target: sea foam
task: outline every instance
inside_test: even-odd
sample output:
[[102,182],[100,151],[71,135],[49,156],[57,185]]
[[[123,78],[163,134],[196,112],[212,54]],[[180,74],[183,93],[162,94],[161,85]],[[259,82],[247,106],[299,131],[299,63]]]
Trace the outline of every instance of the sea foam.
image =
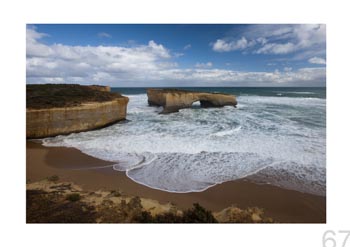
[[[156,189],[181,193],[204,190],[216,184],[245,177],[254,174],[256,181],[269,183],[288,188],[316,194],[325,194],[325,147],[326,143],[325,130],[325,99],[309,98],[246,96],[238,96],[238,109],[228,106],[221,108],[197,108],[180,110],[180,112],[166,115],[158,114],[162,109],[148,106],[146,94],[139,95],[127,95],[130,99],[128,107],[128,121],[98,130],[44,139],[44,145],[51,146],[62,146],[78,148],[85,153],[101,159],[117,162],[113,169],[125,171],[130,178],[137,182]],[[267,176],[257,176],[263,173]],[[277,177],[284,177],[283,181]]]

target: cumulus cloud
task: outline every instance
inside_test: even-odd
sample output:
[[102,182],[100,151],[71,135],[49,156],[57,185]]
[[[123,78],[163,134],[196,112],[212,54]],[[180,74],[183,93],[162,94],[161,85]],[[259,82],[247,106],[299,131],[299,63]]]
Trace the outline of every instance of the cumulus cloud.
[[270,43],[266,44],[254,52],[254,53],[259,54],[285,54],[290,53],[296,50],[298,48],[293,43],[289,42],[284,44]]
[[100,32],[99,34],[98,32],[98,37],[103,38],[109,38],[113,37],[109,34],[105,32]]
[[[34,29],[27,29],[27,81],[35,83],[62,81],[66,80],[67,82],[76,81],[85,81],[86,83],[107,81],[110,82],[121,80],[130,80],[130,76],[133,78],[140,77],[149,70],[154,70],[167,67],[165,61],[171,57],[170,53],[163,45],[159,44],[152,40],[145,45],[129,48],[117,46],[71,46],[59,44],[47,45],[40,42],[40,39],[46,35],[39,33]],[[168,66],[173,67],[174,63]]]
[[197,68],[209,68],[213,66],[212,62],[208,62],[206,63],[196,63],[195,66]]
[[326,60],[323,58],[317,57],[313,57],[309,59],[308,62],[314,64],[324,64],[322,65],[326,64]]
[[226,52],[238,50],[243,50],[255,54],[269,54],[280,55],[308,51],[309,55],[319,53],[325,53],[326,33],[326,26],[322,24],[303,24],[301,25],[251,25],[246,28],[244,32],[239,35],[237,40],[237,33],[230,33],[227,37],[215,41],[212,46],[212,50],[219,52]]
[[240,38],[240,39],[232,41],[229,42],[221,39],[216,40],[216,41],[213,45],[213,50],[219,52],[225,52],[238,50],[242,50],[254,44],[252,42],[248,42],[246,38],[244,37]]
[[52,44],[48,45],[40,40],[47,35],[39,32],[33,28],[27,28],[27,57],[26,61],[27,83],[59,83],[102,84],[115,86],[217,86],[282,85],[286,85],[302,83],[306,85],[325,84],[325,68],[305,68],[291,71],[257,72],[247,72],[213,68],[213,62],[197,63],[195,68],[183,68],[173,60],[177,58],[163,45],[151,39],[147,44],[137,45],[131,47],[115,46],[75,46],[60,44]]

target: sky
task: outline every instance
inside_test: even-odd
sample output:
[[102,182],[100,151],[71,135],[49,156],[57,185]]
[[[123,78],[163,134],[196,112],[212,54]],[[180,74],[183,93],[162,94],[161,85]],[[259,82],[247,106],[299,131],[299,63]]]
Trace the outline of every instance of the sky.
[[266,24],[248,25],[226,24],[102,24],[28,24],[26,28],[26,81],[31,84],[42,83],[68,83],[108,85],[114,87],[219,87],[252,86],[256,87],[311,86],[326,86],[326,26],[322,24]]

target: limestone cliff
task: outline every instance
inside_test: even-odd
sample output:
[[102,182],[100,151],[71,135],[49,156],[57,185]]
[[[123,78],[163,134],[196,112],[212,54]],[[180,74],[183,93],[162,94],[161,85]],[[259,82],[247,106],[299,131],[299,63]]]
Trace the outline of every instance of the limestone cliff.
[[194,102],[199,101],[202,107],[213,107],[232,106],[236,107],[237,103],[236,98],[234,95],[225,94],[221,93],[215,93],[195,92],[182,90],[170,89],[147,89],[148,102],[150,106],[163,106],[163,111],[160,113],[167,113],[176,112],[180,109],[187,108],[191,107]]
[[97,88],[86,86],[73,85],[74,90],[69,86],[45,85],[45,90],[49,92],[40,93],[36,90],[44,90],[39,87],[28,89],[31,85],[27,85],[27,99],[26,122],[26,138],[40,138],[57,135],[90,130],[103,127],[109,125],[126,118],[126,114],[128,98],[117,94],[112,94],[107,91],[109,89],[101,87]]

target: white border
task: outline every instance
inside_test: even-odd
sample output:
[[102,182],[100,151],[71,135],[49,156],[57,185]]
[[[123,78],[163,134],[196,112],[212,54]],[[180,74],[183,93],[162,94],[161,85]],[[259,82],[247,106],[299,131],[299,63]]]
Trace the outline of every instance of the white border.
[[[273,0],[255,1],[226,1],[218,0],[209,2],[184,0],[170,1],[153,0],[141,1],[130,0],[124,1],[74,1],[70,0],[48,1],[19,1],[13,0],[0,2],[1,20],[1,103],[1,131],[2,143],[1,200],[0,221],[2,225],[1,238],[1,246],[93,246],[128,245],[214,246],[322,246],[322,236],[325,230],[350,230],[349,176],[350,167],[348,146],[349,134],[349,78],[348,74],[349,58],[349,9],[345,1],[296,0],[290,1]],[[110,225],[25,225],[25,218],[25,103],[25,23],[327,23],[327,29],[327,165],[327,224],[239,225]],[[341,246],[340,239],[341,235],[337,235],[337,246]]]

